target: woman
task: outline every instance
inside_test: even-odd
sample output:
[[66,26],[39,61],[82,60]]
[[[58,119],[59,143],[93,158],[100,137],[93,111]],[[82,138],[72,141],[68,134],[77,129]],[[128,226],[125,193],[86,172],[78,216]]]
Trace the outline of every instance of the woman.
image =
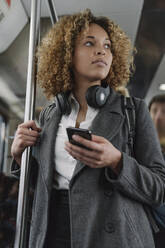
[[[94,17],[90,10],[64,17],[52,28],[43,41],[38,51],[39,63],[39,69],[38,78],[48,97],[56,96],[55,102],[43,111],[40,116],[40,123],[42,130],[37,127],[33,120],[19,125],[16,134],[12,147],[12,154],[16,162],[20,165],[22,153],[27,146],[34,146],[33,153],[33,168],[39,167],[36,181],[29,246],[37,248],[45,247],[99,248],[115,247],[126,248],[153,248],[154,244],[151,226],[144,208],[161,204],[164,200],[165,171],[163,167],[163,160],[153,125],[146,107],[143,101],[135,98],[135,103],[137,118],[134,146],[135,159],[129,156],[128,139],[128,129],[123,112],[120,94],[115,92],[115,88],[128,82],[132,63],[132,50],[130,41],[122,30],[110,20],[104,17]],[[67,141],[66,129],[69,125],[92,130],[92,141],[90,141],[76,135],[72,138],[87,148],[83,148],[72,144]],[[36,141],[40,135],[39,143]],[[106,93],[102,94],[103,89]]]

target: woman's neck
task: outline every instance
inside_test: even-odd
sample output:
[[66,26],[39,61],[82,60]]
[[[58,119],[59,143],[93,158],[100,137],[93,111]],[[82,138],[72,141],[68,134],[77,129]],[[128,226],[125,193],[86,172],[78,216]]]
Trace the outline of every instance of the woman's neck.
[[79,112],[78,112],[76,120],[76,125],[74,126],[79,127],[81,122],[85,120],[87,111],[87,102],[85,96],[86,90],[83,86],[83,88],[79,89],[81,88],[78,88],[73,92],[75,97],[79,104],[80,108],[79,107]]
[[84,112],[87,108],[87,102],[85,97],[86,91],[86,89],[84,88],[79,89],[74,90],[74,92],[73,93],[80,106],[80,110],[84,110]]

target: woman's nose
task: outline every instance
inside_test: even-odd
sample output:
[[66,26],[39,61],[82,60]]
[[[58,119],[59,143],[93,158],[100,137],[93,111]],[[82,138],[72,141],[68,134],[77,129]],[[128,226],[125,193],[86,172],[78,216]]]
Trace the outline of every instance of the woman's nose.
[[95,53],[97,55],[105,55],[105,50],[102,48],[96,48]]

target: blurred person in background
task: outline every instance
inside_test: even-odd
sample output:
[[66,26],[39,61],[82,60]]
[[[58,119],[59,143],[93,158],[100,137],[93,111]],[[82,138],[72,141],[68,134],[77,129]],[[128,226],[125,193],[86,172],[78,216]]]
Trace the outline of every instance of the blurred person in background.
[[[157,131],[157,132],[161,147],[164,158],[165,160],[165,94],[161,94],[159,95],[155,95],[151,100],[149,104],[149,110],[155,126]],[[160,226],[159,227],[160,231],[156,234],[154,236],[155,244],[156,248],[164,248],[165,246],[165,229]]]
[[161,147],[164,158],[165,160],[165,94],[160,94],[162,95],[157,95],[152,98],[149,104],[149,110],[154,123],[157,131]]
[[11,248],[13,247],[15,232],[16,217],[17,207],[18,197],[17,199],[18,193],[18,181],[16,178],[8,176],[3,173],[0,173],[0,248]]

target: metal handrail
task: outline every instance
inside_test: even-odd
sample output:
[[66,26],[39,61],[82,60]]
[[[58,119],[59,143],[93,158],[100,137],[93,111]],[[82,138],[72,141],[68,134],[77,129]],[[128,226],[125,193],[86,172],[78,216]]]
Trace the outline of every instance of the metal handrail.
[[52,24],[52,25],[56,23],[58,20],[58,16],[56,10],[55,4],[53,0],[47,0],[47,3],[49,11]]
[[[29,50],[28,64],[27,83],[26,91],[25,112],[24,122],[34,119],[35,94],[36,96],[36,71],[35,56],[37,41],[39,42],[40,38],[39,39],[40,30],[39,25],[40,27],[40,16],[41,0],[31,0],[31,16],[30,27]],[[21,169],[19,189],[18,204],[17,211],[16,230],[14,248],[27,248],[27,221],[28,199],[29,184],[30,174],[30,166],[31,148],[29,147],[25,149],[22,155]],[[48,6],[50,13],[50,17],[53,25],[58,19],[58,18],[53,0],[47,0]]]
[[[28,196],[29,185],[30,171],[30,154],[31,149],[28,147],[24,152],[22,156],[21,169],[20,181],[19,188],[18,205],[17,209],[16,232],[15,239],[14,248],[25,248],[27,245],[27,238],[26,234],[27,222],[27,218]],[[33,119],[34,112],[35,98],[35,87],[36,89],[35,82],[35,52],[37,40],[36,37],[37,37],[36,30],[40,29],[36,26],[40,24],[39,23],[40,16],[38,14],[41,2],[40,1],[32,0],[31,3],[31,16],[30,27],[29,48],[28,67],[27,80],[26,95],[25,110],[25,114],[24,121],[28,121]]]

